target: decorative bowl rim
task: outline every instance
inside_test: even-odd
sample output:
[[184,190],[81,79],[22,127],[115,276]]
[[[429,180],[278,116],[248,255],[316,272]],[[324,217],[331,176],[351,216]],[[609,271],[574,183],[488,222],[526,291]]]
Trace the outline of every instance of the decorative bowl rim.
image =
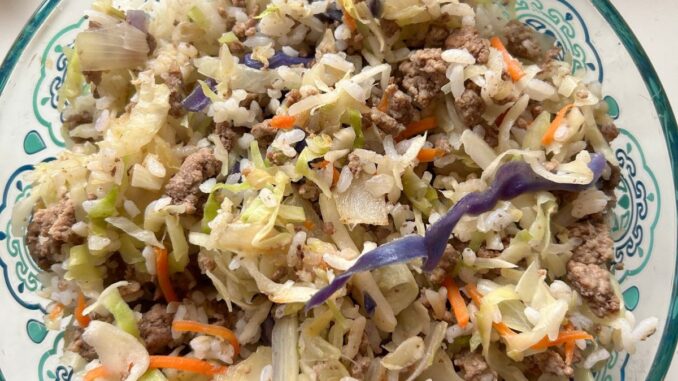
[[[665,115],[665,118],[659,118],[666,142],[672,169],[672,176],[674,187],[678,184],[678,126],[671,106],[663,86],[647,54],[627,23],[618,11],[609,0],[591,0],[592,4],[612,28],[632,58],[648,90],[654,94],[652,101],[658,115]],[[664,379],[670,366],[678,340],[678,272],[678,261],[676,261],[671,291],[671,302],[662,335],[646,379],[648,381],[659,381]],[[55,8],[63,0],[43,0],[21,31],[10,48],[0,67],[0,96],[2,95],[10,76],[28,44]],[[678,187],[674,191],[674,197],[678,202]],[[556,0],[559,2],[567,5],[566,0]],[[678,241],[675,248],[678,254]],[[677,213],[678,215],[678,203],[676,203]]]

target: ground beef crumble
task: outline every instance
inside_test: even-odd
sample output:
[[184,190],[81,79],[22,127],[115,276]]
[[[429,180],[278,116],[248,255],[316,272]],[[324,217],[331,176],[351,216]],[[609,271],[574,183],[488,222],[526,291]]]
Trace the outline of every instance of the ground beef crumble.
[[548,350],[525,358],[525,363],[528,367],[527,373],[533,374],[537,377],[542,374],[547,373],[562,377],[569,377],[573,376],[574,371],[572,367],[567,365],[561,355],[554,350]]
[[139,322],[139,332],[150,354],[161,354],[167,352],[173,342],[171,326],[174,316],[174,314],[167,312],[167,306],[160,304],[154,304],[150,310],[142,314],[142,317]]
[[409,56],[409,60],[402,62],[398,68],[403,76],[402,81],[402,86],[409,95],[413,98],[416,105],[422,109],[428,107],[432,102],[441,92],[441,87],[449,81],[446,76],[447,64],[441,57],[442,50],[438,48],[416,50]]
[[60,201],[46,208],[38,210],[34,213],[33,217],[27,228],[26,237],[26,244],[33,259],[39,267],[44,270],[48,270],[52,264],[60,262],[64,260],[61,249],[64,244],[76,244],[82,241],[82,238],[76,235],[71,228],[76,222],[74,205],[70,199],[65,198]]
[[490,50],[490,45],[489,40],[481,37],[475,27],[466,26],[459,29],[454,30],[447,38],[445,42],[445,47],[448,49],[456,48],[457,49],[467,49],[476,59],[476,63],[483,64],[488,62]]
[[535,31],[526,26],[521,22],[517,20],[512,20],[506,24],[504,30],[507,41],[506,48],[511,54],[517,57],[528,59],[532,61],[539,61],[542,57],[543,53],[540,45],[536,38]]
[[478,92],[473,89],[465,89],[459,98],[455,100],[455,105],[458,111],[460,117],[464,123],[469,128],[481,123],[483,120],[482,116],[486,109],[486,105]]
[[207,195],[201,192],[199,187],[204,181],[217,175],[221,169],[221,163],[213,154],[210,149],[204,148],[186,157],[179,170],[169,181],[165,189],[167,195],[171,197],[174,204],[181,204],[186,205],[186,214],[193,214],[201,208],[206,199]]
[[93,347],[88,344],[83,340],[82,335],[85,332],[82,328],[72,325],[65,330],[64,338],[65,342],[65,350],[79,354],[82,357],[88,362],[93,360],[97,358],[97,354]]
[[466,351],[455,357],[454,364],[461,369],[462,376],[465,381],[497,381],[498,379],[497,373],[489,367],[482,354],[475,352],[470,352]]
[[364,126],[367,127],[374,125],[381,130],[386,133],[391,135],[396,136],[404,130],[405,126],[392,117],[376,108],[372,108],[367,112],[362,114]]

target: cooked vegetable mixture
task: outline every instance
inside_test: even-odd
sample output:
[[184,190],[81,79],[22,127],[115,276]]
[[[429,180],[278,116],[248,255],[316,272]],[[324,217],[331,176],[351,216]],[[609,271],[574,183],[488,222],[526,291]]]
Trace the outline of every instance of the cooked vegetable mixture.
[[634,352],[636,344],[655,332],[656,318],[639,321],[625,309],[613,271],[624,267],[615,261],[608,221],[620,170],[609,144],[619,134],[602,100],[600,84],[587,81],[585,72],[574,72],[556,42],[514,20],[513,1],[394,0],[159,0],[129,10],[107,0],[97,0],[86,13],[88,24],[67,52],[68,72],[59,91],[67,149],[34,169],[32,194],[14,209],[14,233],[23,234],[34,261],[42,268],[43,294],[53,301],[45,319],[51,329],[67,329],[62,361],[74,369],[74,380],[395,381],[591,380],[614,351]]

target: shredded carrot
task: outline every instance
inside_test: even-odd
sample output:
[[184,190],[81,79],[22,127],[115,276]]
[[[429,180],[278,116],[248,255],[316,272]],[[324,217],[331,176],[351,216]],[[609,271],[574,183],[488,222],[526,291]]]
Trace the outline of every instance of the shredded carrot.
[[[482,300],[482,296],[479,292],[474,284],[469,283],[465,287],[466,292],[471,298],[474,304],[478,307],[480,307]],[[512,336],[516,334],[514,331],[509,328],[506,324],[502,322],[493,323],[493,328],[502,336]]]
[[507,72],[514,82],[519,81],[524,75],[524,73],[519,62],[512,57],[502,42],[499,38],[495,36],[490,39],[491,46],[501,52],[504,61],[507,67]]
[[574,105],[572,104],[568,104],[558,111],[555,118],[551,123],[548,129],[542,138],[542,145],[546,146],[547,145],[552,143],[554,139],[555,133],[567,114]]
[[201,374],[209,376],[226,373],[227,367],[192,358],[188,358],[175,356],[156,356],[150,356],[150,361],[149,368],[167,368]]
[[345,11],[343,13],[343,17],[342,17],[345,24],[347,25],[351,32],[354,32],[357,28],[357,24],[354,18]]
[[570,366],[572,363],[574,358],[574,354],[576,346],[575,341],[569,341],[565,343],[565,359],[566,365]]
[[377,106],[377,109],[382,112],[387,112],[389,105],[389,96],[388,98],[387,94],[384,94],[381,99]]
[[56,303],[52,309],[49,314],[49,319],[54,320],[58,318],[63,315],[64,307],[61,303]]
[[437,126],[437,121],[435,117],[428,117],[417,121],[413,122],[407,125],[405,130],[404,130],[397,136],[395,140],[398,141],[409,138],[434,128]]
[[107,369],[103,366],[99,366],[97,367],[92,369],[87,372],[83,378],[83,381],[94,381],[99,378],[102,378],[107,377],[108,373]]
[[74,316],[77,321],[82,328],[86,328],[89,324],[91,320],[89,317],[84,315],[83,312],[86,306],[86,301],[84,295],[80,292],[77,299],[76,306],[74,312]]
[[305,220],[303,224],[306,229],[309,230],[313,230],[315,226],[315,224],[310,220]]
[[336,167],[332,167],[333,171],[333,175],[332,184],[333,186],[337,184],[338,180],[339,180],[340,174],[339,170]]
[[437,158],[444,155],[444,153],[442,150],[433,148],[422,148],[417,155],[417,158],[419,162],[431,162],[435,160]]
[[505,323],[501,322],[497,323],[493,323],[493,328],[502,336],[512,336],[516,334],[515,332],[508,327]]
[[205,324],[193,321],[179,320],[175,320],[172,324],[172,329],[176,331],[185,332],[193,332],[206,334],[218,337],[228,341],[234,347],[234,356],[238,356],[240,349],[239,342],[234,332],[227,328],[222,326]]
[[270,126],[273,128],[280,129],[289,129],[293,127],[296,120],[297,119],[293,116],[281,115],[277,115],[272,118],[270,122]]
[[580,340],[581,339],[588,340],[592,340],[593,338],[591,335],[584,331],[561,331],[558,337],[554,340],[550,340],[547,335],[541,340],[530,348],[537,350],[545,349],[549,347],[556,346],[563,344],[570,341]]
[[311,167],[312,167],[315,169],[323,169],[327,167],[330,163],[329,161],[325,160],[317,162],[315,162],[311,163]]
[[443,281],[443,285],[447,290],[447,296],[451,306],[453,312],[458,323],[461,328],[465,328],[469,321],[469,312],[465,301],[460,293],[459,288],[451,277],[446,277]]
[[167,302],[179,301],[170,281],[169,273],[168,258],[168,254],[165,248],[154,248],[156,258],[156,269],[159,286]]
[[464,287],[466,292],[472,300],[477,307],[480,307],[482,299],[482,296],[478,291],[475,285],[473,284],[468,284]]

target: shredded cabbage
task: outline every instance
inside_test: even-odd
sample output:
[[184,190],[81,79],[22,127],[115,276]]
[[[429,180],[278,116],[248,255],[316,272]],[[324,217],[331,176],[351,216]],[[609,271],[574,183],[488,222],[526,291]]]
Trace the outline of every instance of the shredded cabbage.
[[106,367],[107,371],[120,377],[126,376],[123,381],[136,381],[146,372],[150,363],[150,357],[144,345],[135,337],[117,327],[105,322],[94,320],[88,326],[83,334],[83,338],[85,342],[93,347],[97,353],[102,364]]

